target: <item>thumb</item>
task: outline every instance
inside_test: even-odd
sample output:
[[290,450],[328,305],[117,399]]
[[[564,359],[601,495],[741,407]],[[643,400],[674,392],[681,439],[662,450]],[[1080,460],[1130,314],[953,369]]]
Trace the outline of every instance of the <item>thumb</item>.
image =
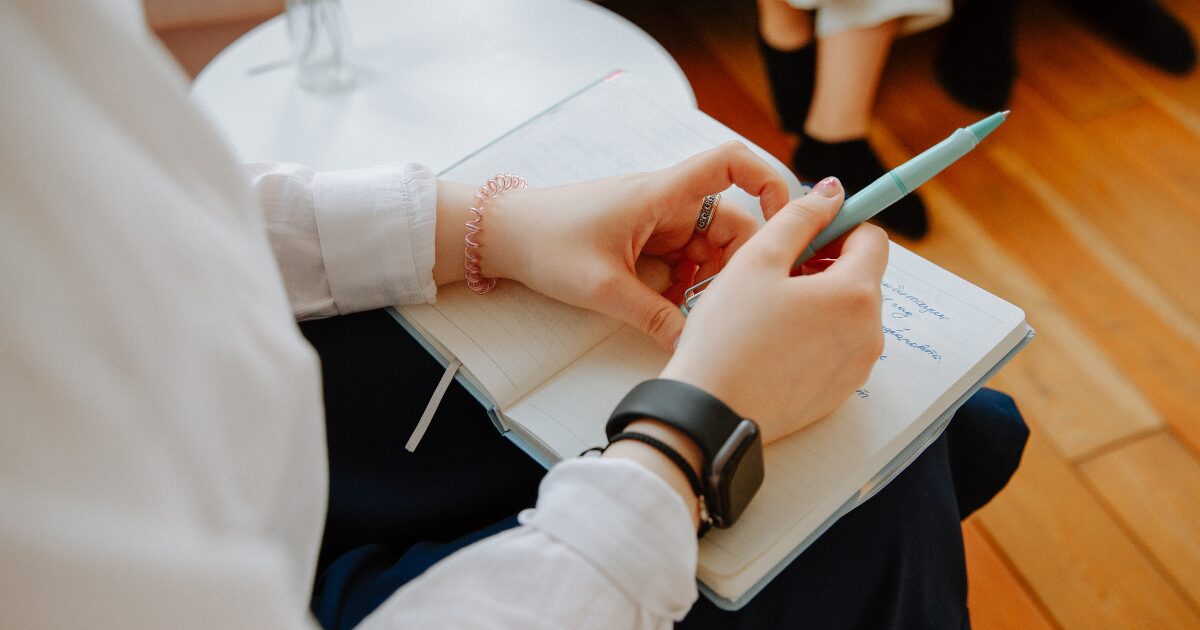
[[829,224],[842,206],[844,195],[843,187],[837,177],[827,177],[819,182],[809,193],[790,202],[771,218],[766,224],[744,247],[756,249],[771,264],[780,263],[790,265],[823,228]]
[[672,350],[676,340],[681,332],[686,318],[677,306],[632,276],[620,276],[617,280],[609,284],[609,289],[600,301],[601,312],[625,322],[647,334],[666,350]]

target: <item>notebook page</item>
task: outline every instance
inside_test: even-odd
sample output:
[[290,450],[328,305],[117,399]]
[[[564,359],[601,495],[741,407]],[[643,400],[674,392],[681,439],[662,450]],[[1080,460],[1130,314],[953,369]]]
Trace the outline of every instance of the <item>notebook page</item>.
[[[662,168],[739,136],[697,110],[667,111],[619,77],[600,82],[489,145],[439,175],[441,179],[479,184],[500,171],[521,174],[536,188]],[[514,282],[501,282],[486,296],[473,295],[462,283],[439,288],[436,304],[397,307],[397,311],[459,360],[469,375],[503,410],[620,328],[620,324],[603,316],[553,301]],[[758,213],[757,200],[734,188],[725,192],[727,201]],[[734,211],[723,200],[722,211]]]
[[606,442],[604,427],[609,414],[624,395],[640,382],[657,377],[669,358],[668,354],[639,332],[626,326],[574,362],[554,378],[504,412],[511,421],[538,435],[552,453],[547,453],[554,459],[572,457],[593,446],[603,446]]
[[[865,484],[1024,337],[1024,314],[1020,309],[972,285],[893,243],[889,264],[881,288],[885,348],[866,385],[831,415],[765,449],[766,479],[759,493],[735,528],[711,531],[701,544],[700,578],[716,592],[735,598],[730,583],[744,591],[781,560]],[[562,456],[572,455],[604,441],[603,426],[608,413],[633,384],[657,374],[667,357],[634,334],[616,334],[511,409],[508,415],[515,422],[562,426],[547,443]]]
[[[663,168],[731,140],[740,140],[784,176],[794,197],[800,194],[799,182],[782,163],[728,128],[699,111],[692,109],[669,110],[639,92],[636,84],[619,74],[597,83],[554,107],[439,174],[440,179],[477,184],[500,172],[520,174],[533,187],[547,187]],[[723,192],[722,211],[734,205],[761,218],[758,201],[735,187]]]
[[474,295],[463,282],[440,287],[437,303],[397,307],[399,312],[447,352],[461,361],[469,377],[486,392],[501,409],[510,405],[578,356],[620,328],[620,323],[596,313],[544,298],[516,283],[501,282],[485,296]]

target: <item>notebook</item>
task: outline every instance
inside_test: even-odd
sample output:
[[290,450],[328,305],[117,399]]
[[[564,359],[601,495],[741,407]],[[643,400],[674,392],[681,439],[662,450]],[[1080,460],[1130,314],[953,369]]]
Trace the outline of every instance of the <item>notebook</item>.
[[[841,516],[882,487],[939,435],[954,411],[1033,336],[1022,310],[893,243],[882,287],[885,348],[867,383],[833,414],[765,448],[765,482],[735,527],[711,531],[700,543],[698,575],[700,590],[720,607],[737,610]],[[604,428],[608,414],[631,387],[658,374],[669,356],[641,332],[612,319],[541,296],[517,283],[501,281],[488,295],[476,296],[462,283],[440,287],[436,303],[396,307],[392,315],[445,365],[456,358],[462,365],[456,378],[486,407],[497,428],[545,466],[606,442]],[[438,174],[441,179],[480,183],[498,172],[520,173],[534,186],[549,186],[665,167],[731,139],[743,140],[787,178],[793,195],[801,194],[801,185],[781,163],[698,110],[666,108],[618,73],[592,84]],[[757,200],[732,188],[724,198],[757,213]]]

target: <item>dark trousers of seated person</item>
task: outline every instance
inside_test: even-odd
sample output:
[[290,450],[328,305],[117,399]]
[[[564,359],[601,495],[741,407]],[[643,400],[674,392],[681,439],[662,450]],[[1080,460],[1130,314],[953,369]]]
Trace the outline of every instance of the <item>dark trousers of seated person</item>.
[[[479,403],[456,384],[449,389],[415,454],[403,448],[444,370],[383,310],[301,324],[302,330],[321,355],[324,380],[330,472],[329,508],[312,603],[313,613],[326,629],[353,627],[396,590],[456,550],[516,524],[515,513],[535,503],[537,486],[545,471],[495,430]],[[969,628],[963,543],[959,521],[991,499],[1003,487],[1017,467],[1028,431],[1011,399],[1004,394],[984,389],[959,410],[946,432],[885,489],[838,521],[739,612],[722,611],[701,596],[680,628]]]

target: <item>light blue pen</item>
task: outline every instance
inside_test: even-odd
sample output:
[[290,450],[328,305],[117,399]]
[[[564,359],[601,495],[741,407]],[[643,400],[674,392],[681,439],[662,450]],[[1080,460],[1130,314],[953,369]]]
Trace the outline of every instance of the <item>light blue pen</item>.
[[[975,148],[982,140],[1005,121],[1009,111],[994,114],[967,127],[955,130],[949,137],[898,167],[885,174],[846,200],[830,224],[818,234],[795,261],[793,268],[798,267],[813,256],[818,250],[879,213],[924,183]],[[716,277],[712,276],[685,291],[681,309],[685,315],[693,308],[704,287]]]

